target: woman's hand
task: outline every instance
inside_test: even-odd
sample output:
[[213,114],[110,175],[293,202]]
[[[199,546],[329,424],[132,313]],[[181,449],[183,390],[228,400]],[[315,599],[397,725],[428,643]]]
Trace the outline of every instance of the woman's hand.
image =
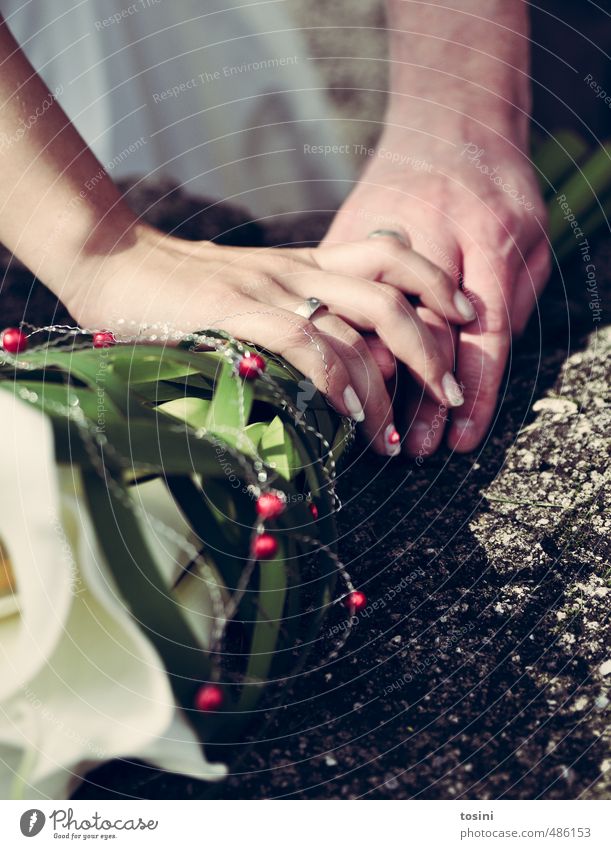
[[[84,249],[58,293],[78,321],[85,326],[125,332],[156,325],[167,333],[186,333],[203,328],[218,328],[284,356],[318,388],[340,412],[361,421],[374,450],[389,455],[398,453],[391,401],[385,381],[394,375],[394,358],[403,364],[436,402],[458,407],[463,397],[452,375],[451,360],[442,354],[430,331],[406,296],[417,298],[443,324],[465,324],[471,307],[450,278],[419,254],[391,238],[370,239],[344,246],[328,246],[315,249],[251,249],[217,246],[209,242],[195,243],[168,236],[136,221],[128,231],[121,234],[119,250],[108,244],[104,251]],[[309,320],[295,313],[299,306],[312,296],[326,305]],[[368,334],[384,343],[368,342]]]

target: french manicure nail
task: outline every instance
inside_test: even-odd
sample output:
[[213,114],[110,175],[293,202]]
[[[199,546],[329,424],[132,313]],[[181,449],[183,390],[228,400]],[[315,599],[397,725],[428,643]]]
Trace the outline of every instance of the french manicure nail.
[[464,399],[462,391],[451,372],[447,372],[442,379],[442,386],[446,400],[451,407],[459,407],[464,403]]
[[384,438],[387,456],[397,456],[401,450],[400,444],[401,438],[394,424],[389,424],[384,433]]
[[365,418],[365,414],[360,401],[355,391],[352,386],[348,385],[345,389],[343,395],[344,404],[350,416],[357,422],[363,422]]
[[462,291],[457,290],[454,295],[453,300],[456,308],[463,318],[470,321],[474,320],[476,317],[476,312],[472,304]]

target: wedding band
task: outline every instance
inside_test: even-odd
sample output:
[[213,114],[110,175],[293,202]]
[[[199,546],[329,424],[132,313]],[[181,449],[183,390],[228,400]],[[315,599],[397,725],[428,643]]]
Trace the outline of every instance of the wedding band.
[[307,319],[311,319],[317,311],[325,306],[320,300],[314,297],[309,297],[295,310],[295,313]]
[[411,248],[411,242],[406,234],[395,230],[381,228],[383,229],[377,229],[368,234],[368,238],[388,237],[396,239],[398,241],[407,248]]

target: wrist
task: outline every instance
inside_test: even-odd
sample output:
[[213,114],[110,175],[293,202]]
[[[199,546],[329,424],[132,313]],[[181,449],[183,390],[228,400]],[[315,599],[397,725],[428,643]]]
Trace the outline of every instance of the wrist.
[[78,253],[64,279],[62,292],[56,292],[79,323],[90,327],[112,325],[121,314],[124,304],[131,301],[133,292],[143,291],[142,285],[153,294],[159,286],[167,283],[186,261],[213,259],[222,248],[210,242],[195,242],[169,235],[142,221],[131,214],[121,227],[114,219],[112,226],[98,234],[94,242]]
[[[507,114],[487,114],[481,117],[464,113],[441,116],[428,108],[416,117],[413,112],[408,117],[389,109],[382,133],[378,142],[378,148],[401,154],[409,154],[433,164],[439,160],[445,160],[459,155],[465,146],[475,144],[487,150],[504,151],[510,156],[528,152],[529,124],[528,116],[515,116],[512,120]],[[380,164],[390,157],[375,157]]]
[[79,229],[63,242],[62,250],[51,270],[52,278],[50,282],[44,281],[64,303],[72,315],[81,323],[95,325],[104,320],[103,309],[98,308],[100,303],[106,303],[108,292],[113,291],[119,299],[130,285],[130,280],[135,276],[149,276],[152,281],[159,270],[154,263],[160,244],[179,240],[164,234],[140,219],[121,203],[121,208],[116,207],[102,219],[97,221],[88,233]]
[[[137,217],[129,208],[108,176],[100,171],[100,176],[79,180],[76,186],[66,186],[67,180],[61,182],[49,202],[39,204],[36,211],[38,220],[46,217],[45,226],[39,226],[39,238],[14,249],[20,257],[45,285],[66,302],[71,297],[76,281],[101,259],[124,251],[135,239],[140,225]],[[28,227],[26,235],[32,231]]]

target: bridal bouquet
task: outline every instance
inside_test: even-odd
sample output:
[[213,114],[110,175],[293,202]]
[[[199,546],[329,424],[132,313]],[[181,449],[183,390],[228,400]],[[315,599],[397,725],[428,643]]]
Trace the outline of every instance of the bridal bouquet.
[[339,599],[354,610],[361,600],[335,553],[335,465],[351,438],[352,426],[333,413],[315,389],[283,362],[215,333],[194,334],[176,347],[134,344],[105,333],[89,334],[77,328],[6,330],[0,360],[0,413],[3,421],[0,460],[3,499],[0,533],[0,795],[65,797],[83,772],[100,761],[130,755],[160,767],[209,780],[222,778],[227,767],[207,761],[204,744],[237,741],[268,680],[280,681],[304,668],[305,656],[328,606]]

